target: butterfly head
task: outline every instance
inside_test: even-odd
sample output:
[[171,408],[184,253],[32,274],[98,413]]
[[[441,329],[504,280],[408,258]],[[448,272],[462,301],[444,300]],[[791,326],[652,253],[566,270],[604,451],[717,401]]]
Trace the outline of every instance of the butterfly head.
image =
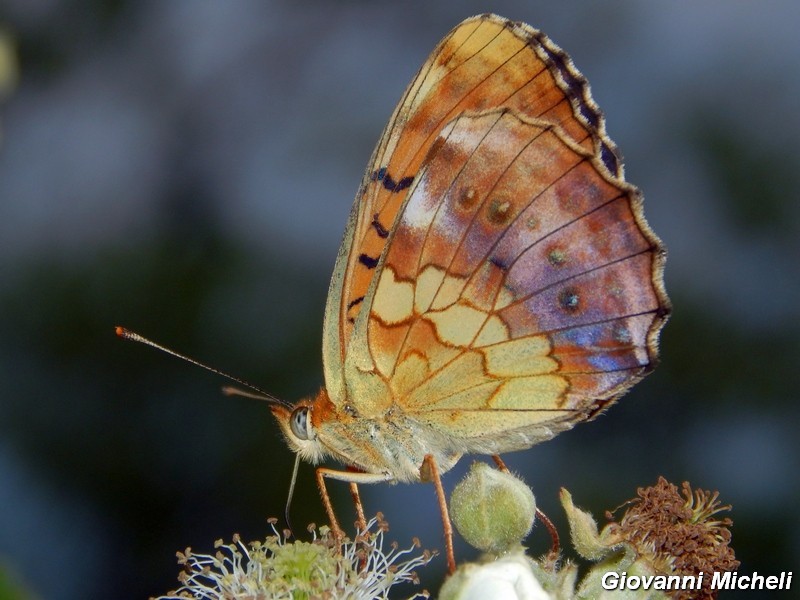
[[294,405],[288,407],[282,404],[271,404],[270,407],[286,440],[289,447],[305,461],[315,464],[319,463],[328,453],[317,434],[317,428],[327,403],[331,403],[323,388],[314,399],[308,398],[301,400]]

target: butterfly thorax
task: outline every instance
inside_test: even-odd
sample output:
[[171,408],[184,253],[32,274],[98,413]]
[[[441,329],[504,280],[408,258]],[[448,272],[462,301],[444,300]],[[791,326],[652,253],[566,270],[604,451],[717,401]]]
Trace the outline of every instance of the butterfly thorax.
[[395,404],[379,415],[363,416],[351,405],[345,402],[340,408],[333,404],[323,388],[314,399],[304,399],[297,403],[292,412],[282,406],[273,406],[272,410],[290,447],[306,461],[316,464],[327,458],[331,458],[365,473],[383,474],[387,480],[407,482],[420,481],[420,468],[426,454],[432,453],[441,472],[446,472],[457,462],[462,453],[452,449],[442,435],[410,418]]

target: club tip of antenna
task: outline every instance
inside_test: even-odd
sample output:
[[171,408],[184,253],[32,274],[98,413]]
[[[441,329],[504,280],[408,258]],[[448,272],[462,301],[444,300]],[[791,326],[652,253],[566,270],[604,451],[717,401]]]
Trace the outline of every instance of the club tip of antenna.
[[134,341],[140,341],[147,343],[143,338],[134,332],[124,327],[120,326],[115,326],[115,334],[119,337],[125,340]]
[[134,334],[130,331],[124,327],[120,326],[115,326],[115,334],[119,337],[125,339],[132,339]]

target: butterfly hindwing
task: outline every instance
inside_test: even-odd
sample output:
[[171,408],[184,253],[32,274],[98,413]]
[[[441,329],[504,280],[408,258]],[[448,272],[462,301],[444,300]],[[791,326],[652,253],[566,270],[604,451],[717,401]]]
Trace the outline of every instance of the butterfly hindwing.
[[458,25],[436,48],[406,92],[376,148],[355,202],[331,283],[323,342],[327,390],[333,403],[364,416],[379,414],[393,405],[454,443],[460,451],[497,452],[527,447],[597,413],[651,369],[657,354],[657,337],[669,307],[662,280],[664,249],[643,218],[640,193],[622,178],[622,166],[586,83],[567,56],[538,30],[486,14]]
[[[398,399],[405,412],[463,442],[469,450],[500,451],[527,446],[588,417],[643,376],[656,358],[650,332],[661,324],[663,301],[660,276],[652,273],[662,259],[660,244],[641,220],[638,190],[610,176],[592,153],[571,141],[558,127],[504,109],[457,117],[439,135],[396,223],[364,309],[356,322],[353,339],[368,342],[350,345],[346,374],[353,381],[377,376],[387,384],[378,393]],[[352,398],[354,406],[368,414],[371,404],[385,405],[367,395]]]

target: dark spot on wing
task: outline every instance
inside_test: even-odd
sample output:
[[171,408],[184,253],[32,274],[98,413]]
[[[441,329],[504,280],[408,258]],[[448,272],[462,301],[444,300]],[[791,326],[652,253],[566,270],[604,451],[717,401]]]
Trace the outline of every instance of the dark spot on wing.
[[364,296],[359,296],[361,297],[356,298],[348,303],[347,308],[348,311],[354,307],[364,301]]
[[359,255],[359,262],[363,265],[369,269],[373,269],[378,265],[379,258],[375,258],[371,257],[363,253]]
[[567,260],[566,253],[563,249],[556,247],[550,250],[547,256],[549,261],[552,266],[557,267],[563,266]]
[[389,230],[388,230],[382,225],[378,219],[378,214],[376,213],[373,217],[371,224],[376,231],[377,235],[382,238],[387,238],[389,234]]
[[494,199],[489,204],[487,217],[490,222],[496,225],[506,225],[511,215],[511,204],[508,200],[498,199]]
[[580,302],[579,294],[576,288],[572,287],[568,287],[561,291],[558,297],[558,301],[561,308],[565,311],[570,313],[574,313],[578,311]]
[[468,187],[461,190],[456,201],[458,206],[466,210],[472,209],[477,203],[478,195],[473,187]]
[[500,259],[495,256],[491,256],[489,260],[491,264],[495,266],[501,270],[501,271],[505,272],[508,270],[508,266],[501,261]]
[[392,192],[398,192],[407,189],[413,183],[414,177],[413,175],[404,177],[397,181],[389,174],[386,167],[381,167],[381,168],[373,172],[369,178],[373,181],[381,181],[385,189]]

